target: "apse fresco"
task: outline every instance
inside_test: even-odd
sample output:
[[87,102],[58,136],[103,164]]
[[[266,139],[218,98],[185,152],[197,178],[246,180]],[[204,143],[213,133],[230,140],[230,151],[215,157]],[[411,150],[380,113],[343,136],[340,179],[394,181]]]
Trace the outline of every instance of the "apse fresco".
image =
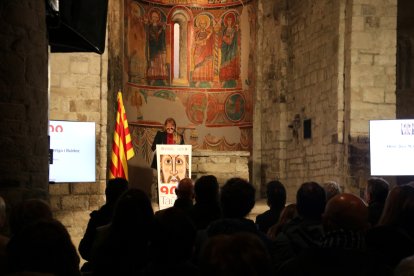
[[124,100],[136,147],[147,160],[151,157],[147,144],[151,143],[154,135],[159,130],[167,117],[174,117],[187,144],[192,144],[194,149],[229,150],[251,150],[252,139],[253,101],[255,83],[254,62],[255,32],[250,32],[255,23],[255,7],[250,1],[191,1],[173,0],[145,1],[125,0],[124,27]]

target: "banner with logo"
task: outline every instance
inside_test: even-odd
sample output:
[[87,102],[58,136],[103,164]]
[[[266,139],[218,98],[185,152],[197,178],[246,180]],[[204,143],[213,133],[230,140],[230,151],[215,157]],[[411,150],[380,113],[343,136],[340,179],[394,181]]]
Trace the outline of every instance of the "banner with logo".
[[156,149],[158,169],[158,186],[159,206],[160,210],[173,206],[176,199],[175,189],[180,180],[184,178],[191,178],[191,161],[192,145],[157,145]]

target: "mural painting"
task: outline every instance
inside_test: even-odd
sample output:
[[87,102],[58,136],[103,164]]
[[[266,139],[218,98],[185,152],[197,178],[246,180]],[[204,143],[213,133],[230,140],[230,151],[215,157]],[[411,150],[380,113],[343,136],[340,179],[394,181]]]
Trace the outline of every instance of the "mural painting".
[[[205,0],[207,9],[176,5],[177,0],[161,0],[156,3],[168,3],[174,1],[174,5],[150,4],[146,1],[136,0],[125,0],[125,29],[124,40],[125,45],[124,60],[125,75],[124,84],[126,109],[134,141],[134,146],[149,163],[151,156],[151,151],[147,144],[151,144],[156,131],[160,129],[165,118],[172,116],[177,120],[177,130],[184,135],[185,142],[192,145],[194,149],[231,150],[250,150],[252,143],[253,100],[254,84],[254,58],[251,52],[255,44],[248,29],[244,34],[241,26],[256,23],[250,19],[251,9],[250,5],[243,6],[241,2]],[[180,29],[180,68],[186,68],[179,76],[187,76],[187,82],[174,82],[171,65],[177,62],[174,58],[174,46],[175,32],[173,26],[177,21],[184,30]],[[242,55],[241,35],[248,43],[248,54]],[[242,56],[249,57],[244,61],[240,60]],[[242,61],[245,69],[242,70]]]

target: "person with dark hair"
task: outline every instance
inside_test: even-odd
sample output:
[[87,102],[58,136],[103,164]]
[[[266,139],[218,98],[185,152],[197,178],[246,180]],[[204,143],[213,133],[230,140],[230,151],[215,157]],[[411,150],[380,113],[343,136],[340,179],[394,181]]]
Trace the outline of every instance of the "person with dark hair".
[[121,195],[115,206],[112,222],[108,225],[99,227],[96,240],[93,246],[91,256],[91,264],[93,275],[134,275],[140,272],[148,263],[148,253],[149,239],[153,229],[153,222],[154,214],[150,200],[142,190],[136,189],[129,189]]
[[377,177],[372,177],[368,179],[367,184],[365,191],[365,200],[368,204],[369,212],[369,220],[372,226],[375,226],[378,222],[382,213],[385,203],[387,197],[389,192],[390,185],[385,179]]
[[371,228],[367,234],[367,245],[369,249],[377,254],[381,257],[381,262],[388,264],[392,267],[396,267],[401,260],[409,256],[414,255],[414,187],[407,185],[402,185],[391,188],[385,203],[383,212],[377,225]]
[[270,257],[266,248],[260,239],[256,235],[249,233],[237,233],[233,235],[227,235],[221,234],[211,238],[203,249],[200,260],[200,276],[207,276],[213,275],[222,276],[237,276],[241,275],[252,276],[265,276],[272,275],[270,261]]
[[215,221],[210,224],[206,232],[208,237],[212,237],[219,234],[228,234],[230,235],[241,232],[249,232],[259,236],[266,245],[266,246],[270,245],[270,242],[265,234],[259,231],[253,221],[247,218],[247,216],[253,208],[255,204],[255,190],[254,186],[244,179],[238,177],[229,179],[221,189],[220,200],[223,216],[223,218]]
[[[79,252],[83,259],[90,261],[92,247],[96,237],[98,227],[109,224],[111,222],[115,205],[118,199],[128,188],[128,181],[123,178],[116,178],[108,180],[107,185],[105,191],[106,198],[106,202],[99,210],[95,210],[90,213],[90,218],[84,235],[80,242],[79,247]],[[82,271],[85,272],[90,270],[89,264],[87,261],[82,267]]]
[[267,185],[267,192],[266,190],[267,198],[267,204],[270,208],[270,209],[261,214],[256,217],[256,223],[260,231],[267,234],[269,228],[278,222],[279,218],[281,212],[285,206],[286,202],[286,190],[283,184],[279,181],[270,181]]
[[9,219],[11,236],[19,233],[23,229],[27,226],[40,220],[49,220],[53,218],[52,211],[49,204],[45,201],[41,199],[29,199],[24,201],[23,201],[18,204],[11,209],[10,220]]
[[64,276],[80,276],[79,265],[80,259],[72,242],[69,234],[65,227],[58,221],[53,219],[38,220],[23,227],[17,234],[12,236],[7,246],[8,264],[8,272],[17,274],[25,272],[28,273],[48,273],[49,275]]
[[273,243],[274,249],[271,253],[272,254],[273,262],[276,268],[289,259],[296,256],[306,249],[320,246],[321,238],[323,234],[322,221],[322,213],[324,212],[326,201],[326,196],[325,191],[322,186],[315,182],[305,182],[299,188],[296,195],[296,207],[298,215],[287,223],[276,237]]
[[268,236],[270,240],[275,240],[277,236],[282,230],[287,223],[292,219],[298,215],[296,205],[295,203],[287,204],[280,214],[280,216],[278,222],[268,229],[267,235]]
[[322,237],[321,242],[318,247],[310,247],[305,249],[297,255],[283,264],[277,272],[277,275],[285,276],[290,275],[333,275],[344,276],[353,275],[370,276],[391,275],[392,269],[381,263],[376,256],[366,251],[365,240],[365,234],[370,225],[368,219],[368,209],[366,204],[360,197],[347,193],[342,193],[331,198],[327,204],[323,217],[323,226],[325,233]]
[[195,244],[196,230],[192,222],[185,212],[181,209],[176,207],[171,207],[159,211],[155,214],[153,230],[151,234],[150,255],[150,260],[149,264],[144,270],[143,275],[147,276],[158,275],[175,275],[190,276],[198,274],[198,269],[191,261]]
[[197,179],[194,186],[195,198],[195,203],[190,212],[190,216],[194,224],[198,230],[205,229],[211,222],[220,218],[222,214],[221,207],[219,201],[219,185],[217,179],[214,175],[206,175]]
[[182,210],[188,215],[193,205],[194,192],[194,188],[193,181],[189,178],[185,178],[181,180],[180,181],[175,190],[176,196],[177,194],[177,198],[175,201],[173,206],[178,208]]

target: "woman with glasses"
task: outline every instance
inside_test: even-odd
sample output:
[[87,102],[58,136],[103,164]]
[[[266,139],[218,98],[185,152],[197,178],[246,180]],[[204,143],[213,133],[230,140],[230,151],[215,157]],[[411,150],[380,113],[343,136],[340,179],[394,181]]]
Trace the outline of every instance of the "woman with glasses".
[[[164,129],[163,131],[159,131],[157,132],[152,145],[152,150],[155,151],[156,149],[156,145],[159,144],[184,144],[184,140],[182,135],[178,133],[176,127],[176,123],[174,119],[170,117],[166,119],[164,125]],[[157,169],[157,165],[156,158],[153,158],[152,164],[151,167],[155,169]]]

